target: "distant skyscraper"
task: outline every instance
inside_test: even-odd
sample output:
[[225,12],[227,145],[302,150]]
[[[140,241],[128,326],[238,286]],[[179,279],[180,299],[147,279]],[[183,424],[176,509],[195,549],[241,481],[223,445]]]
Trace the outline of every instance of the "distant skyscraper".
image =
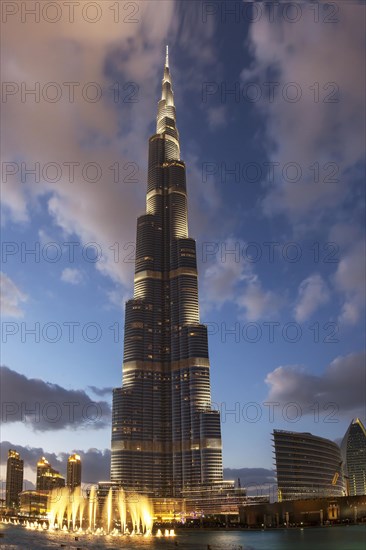
[[134,286],[134,298],[126,303],[123,374],[123,386],[115,389],[113,395],[111,481],[120,483],[127,489],[163,497],[179,497],[186,491],[202,487],[219,486],[223,479],[221,433],[219,412],[211,408],[209,355],[206,326],[199,323],[198,282],[195,241],[188,236],[186,174],[185,165],[180,156],[180,145],[167,51],[162,84],[162,93],[158,108],[156,133],[149,139],[148,179],[146,203],[146,213],[138,218]]
[[332,441],[307,433],[292,432],[279,430],[274,430],[273,434],[275,451],[275,460],[277,473],[278,495],[279,500],[290,500],[308,498],[315,498],[323,496],[341,496],[345,494],[345,489],[340,448]]
[[57,470],[53,469],[48,460],[44,456],[37,462],[37,472],[36,489],[41,491],[46,490],[51,490],[56,488],[60,488],[65,486],[65,480],[60,474]]
[[11,507],[17,507],[19,504],[19,495],[23,489],[23,481],[24,463],[17,451],[10,449],[8,452],[7,466],[6,487],[6,506]]
[[70,489],[74,489],[76,487],[81,485],[81,457],[77,454],[73,454],[68,458],[67,471],[67,480],[66,484]]
[[347,484],[349,495],[366,495],[366,431],[364,426],[360,419],[356,417],[351,423],[342,441],[341,447],[343,460],[345,465],[345,473],[347,477]]

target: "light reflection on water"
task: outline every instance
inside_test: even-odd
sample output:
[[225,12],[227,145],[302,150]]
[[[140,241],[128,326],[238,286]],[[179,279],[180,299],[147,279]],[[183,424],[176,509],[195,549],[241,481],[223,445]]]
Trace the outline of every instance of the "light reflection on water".
[[264,531],[233,531],[229,532],[201,530],[179,531],[175,540],[152,538],[146,539],[137,536],[132,539],[127,537],[102,537],[86,535],[79,535],[76,542],[74,534],[28,531],[21,526],[1,525],[0,532],[5,535],[0,540],[0,550],[39,550],[60,549],[62,544],[64,549],[101,550],[110,549],[139,550],[143,549],[160,550],[206,550],[209,544],[212,550],[239,550],[240,546],[245,550],[364,550],[366,546],[366,526],[334,527]]

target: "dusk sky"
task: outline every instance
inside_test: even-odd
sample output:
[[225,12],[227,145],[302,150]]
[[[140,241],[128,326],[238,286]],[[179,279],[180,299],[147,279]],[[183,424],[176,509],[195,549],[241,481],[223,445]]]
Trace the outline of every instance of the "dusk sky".
[[[43,8],[36,16],[22,11],[21,2],[2,3],[2,264],[1,283],[2,335],[1,374],[2,428],[1,479],[5,479],[6,452],[10,446],[19,450],[26,463],[25,478],[34,483],[36,461],[43,453],[65,474],[65,456],[79,450],[84,462],[83,482],[94,482],[109,477],[111,390],[122,383],[124,301],[132,297],[136,219],[145,209],[148,138],[154,133],[166,46],[168,43],[182,158],[187,164],[190,235],[197,240],[201,321],[208,325],[213,406],[221,410],[224,468],[273,468],[271,433],[274,429],[307,431],[339,442],[354,416],[365,422],[365,259],[364,238],[365,112],[364,66],[365,4],[361,2],[279,4],[153,0],[138,2],[82,2],[40,2]],[[263,472],[252,470],[251,481],[263,481]]]

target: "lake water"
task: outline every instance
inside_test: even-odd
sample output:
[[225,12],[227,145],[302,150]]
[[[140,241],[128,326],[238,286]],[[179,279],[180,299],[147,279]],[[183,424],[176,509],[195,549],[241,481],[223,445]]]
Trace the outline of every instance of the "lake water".
[[0,532],[4,535],[0,540],[0,550],[45,550],[59,548],[71,549],[96,550],[110,549],[139,550],[145,549],[158,550],[207,550],[208,545],[214,550],[280,550],[366,550],[366,526],[339,526],[316,528],[256,531],[235,531],[225,532],[204,530],[190,531],[179,531],[175,538],[155,538],[145,539],[141,537],[102,537],[82,535],[75,542],[75,535],[60,533],[53,533],[30,531],[20,526],[0,525]]

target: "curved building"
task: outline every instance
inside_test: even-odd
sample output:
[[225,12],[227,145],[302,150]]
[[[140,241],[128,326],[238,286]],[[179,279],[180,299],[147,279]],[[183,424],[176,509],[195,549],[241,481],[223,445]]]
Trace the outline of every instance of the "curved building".
[[358,418],[353,419],[342,441],[341,447],[342,457],[344,461],[348,492],[350,496],[362,495],[366,495],[366,431],[364,426],[360,419]]
[[176,121],[176,112],[167,52],[162,85],[162,94],[158,106],[156,133],[149,139],[148,173],[146,211],[137,221],[134,298],[126,302],[123,371],[123,385],[113,391],[111,481],[122,485],[125,489],[161,497],[179,497],[189,490],[223,484],[221,432],[219,412],[211,408],[209,357],[206,326],[200,324],[198,298],[198,280],[195,241],[188,235],[187,208],[186,167],[180,156],[180,144]]
[[341,451],[337,444],[327,439],[307,433],[292,432],[279,430],[274,430],[273,435],[276,470],[277,469],[278,501],[335,496],[345,496],[345,490],[342,464]]

